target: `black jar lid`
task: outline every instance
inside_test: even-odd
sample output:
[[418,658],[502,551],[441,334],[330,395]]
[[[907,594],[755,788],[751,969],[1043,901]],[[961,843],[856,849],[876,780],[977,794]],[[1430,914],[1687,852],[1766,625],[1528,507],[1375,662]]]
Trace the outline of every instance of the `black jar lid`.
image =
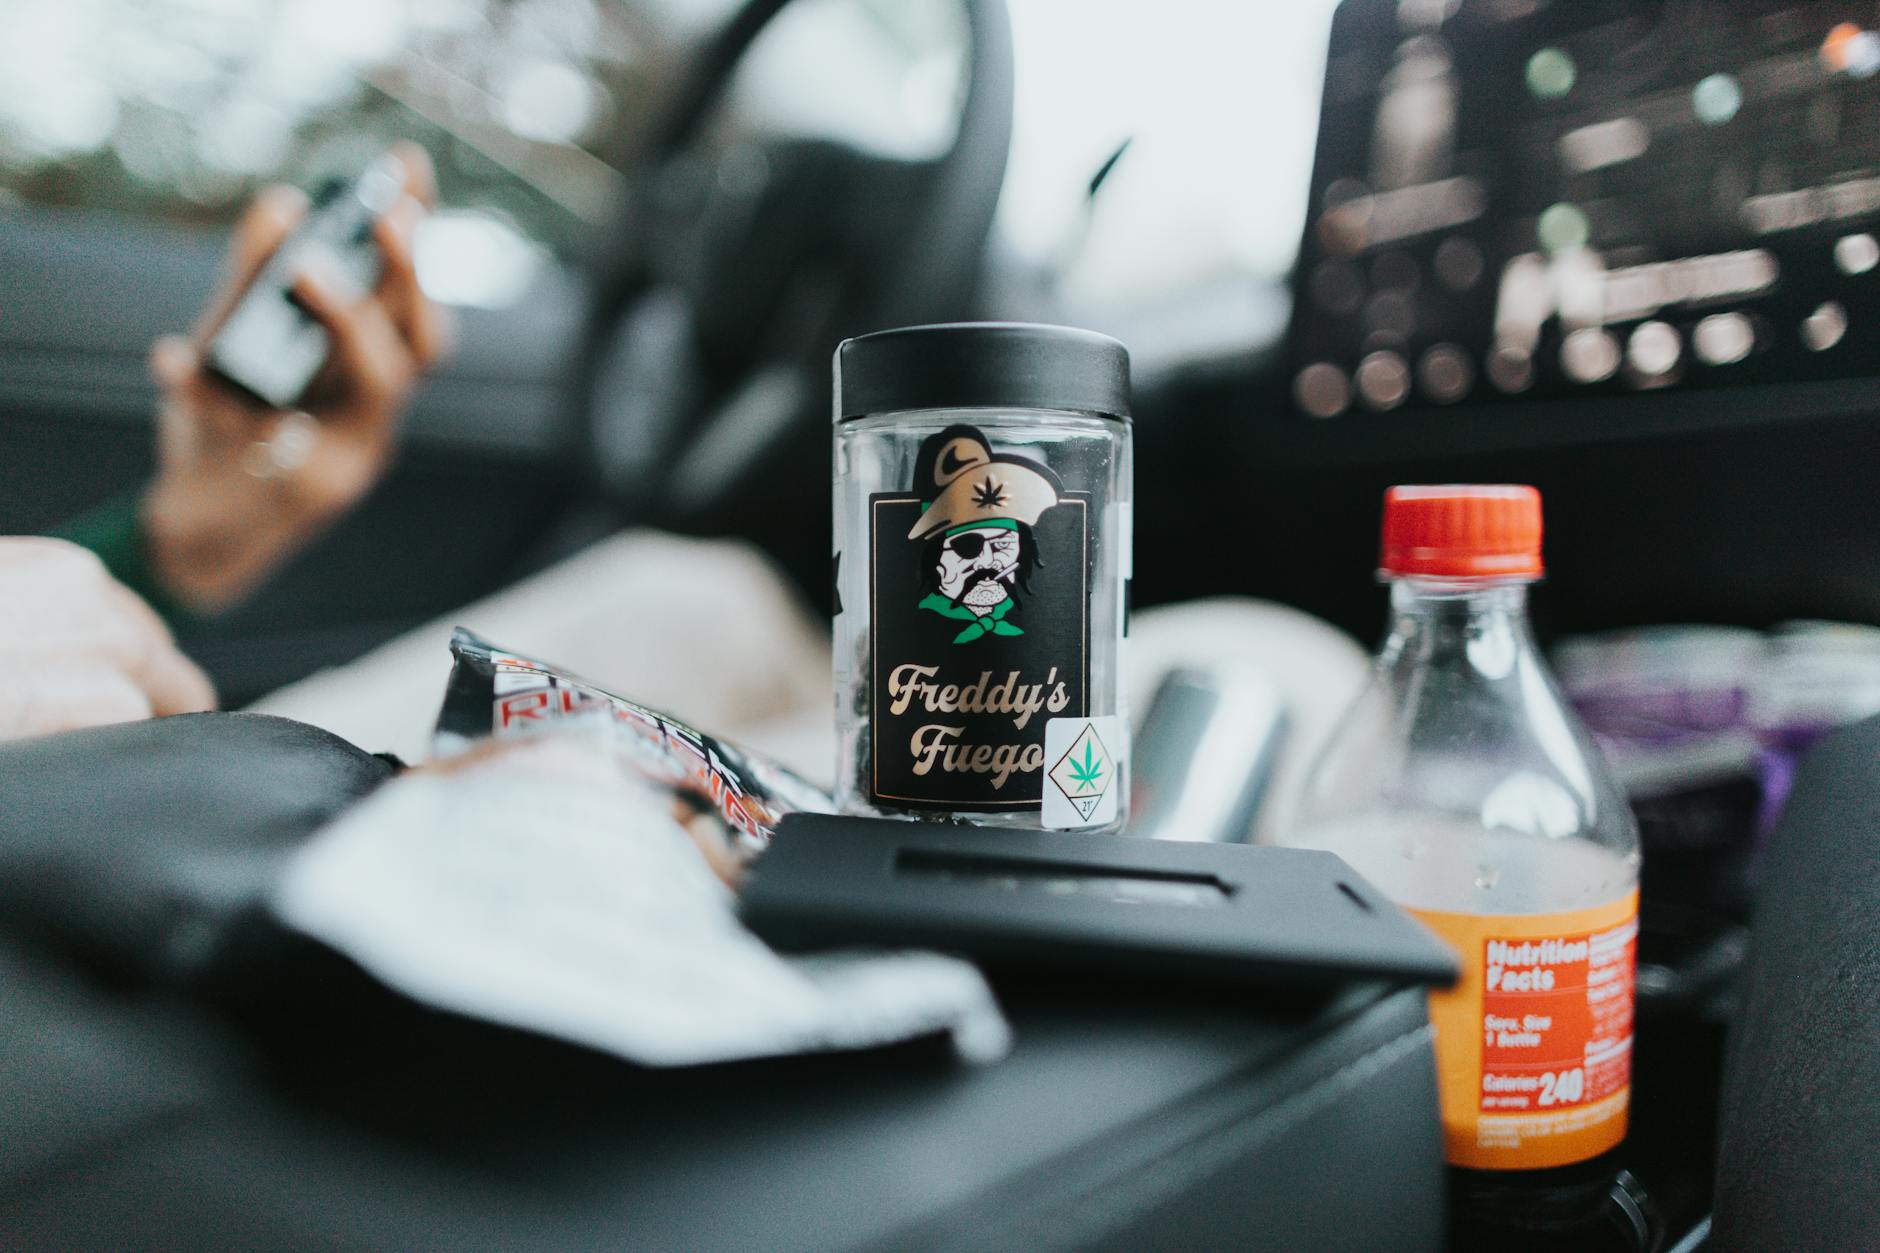
[[1079,412],[1127,422],[1131,412],[1128,350],[1113,338],[1089,331],[1051,325],[988,322],[929,325],[887,330],[845,340],[838,346],[835,362],[836,421],[906,410],[965,408],[1031,408]]

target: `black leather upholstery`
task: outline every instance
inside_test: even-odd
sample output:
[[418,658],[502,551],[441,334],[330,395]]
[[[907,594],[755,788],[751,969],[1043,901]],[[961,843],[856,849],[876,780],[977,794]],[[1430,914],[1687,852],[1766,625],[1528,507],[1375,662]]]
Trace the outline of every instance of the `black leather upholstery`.
[[1731,1045],[1721,1117],[1714,1236],[1718,1248],[1759,1252],[1880,1249],[1880,718],[1838,734],[1809,754],[1764,855],[1761,894],[1754,922],[1748,989]]
[[192,976],[215,964],[217,947],[235,935],[235,921],[254,912],[286,854],[331,817],[391,775],[391,765],[318,728],[276,717],[245,714],[203,714],[111,726],[0,745],[0,935],[47,939],[112,967],[115,973],[146,978]]

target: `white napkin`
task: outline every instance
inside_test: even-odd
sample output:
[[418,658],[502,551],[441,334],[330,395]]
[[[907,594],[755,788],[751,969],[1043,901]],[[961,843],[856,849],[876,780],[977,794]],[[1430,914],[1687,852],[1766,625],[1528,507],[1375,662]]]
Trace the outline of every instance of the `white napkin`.
[[715,876],[662,795],[618,770],[602,743],[587,736],[547,736],[400,776],[322,832],[293,858],[272,904],[285,923],[347,955],[390,987],[427,1005],[580,1043],[649,1066],[673,1066],[878,1045],[945,1031],[965,1061],[994,1061],[1009,1048],[1009,1030],[977,968],[956,959],[925,953],[832,953],[800,958],[777,955],[738,923],[733,893]]

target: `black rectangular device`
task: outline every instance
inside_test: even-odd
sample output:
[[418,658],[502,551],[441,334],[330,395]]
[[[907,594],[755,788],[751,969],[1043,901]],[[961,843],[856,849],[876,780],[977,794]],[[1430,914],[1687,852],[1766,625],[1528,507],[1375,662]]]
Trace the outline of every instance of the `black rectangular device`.
[[745,923],[768,943],[787,949],[859,944],[929,947],[963,954],[991,966],[1078,967],[1102,973],[1212,982],[1323,982],[1375,977],[1447,985],[1458,975],[1453,953],[1332,854],[1316,851],[798,814],[786,818],[746,885],[741,910]]
[[379,281],[382,260],[372,234],[373,222],[403,194],[404,166],[393,156],[384,156],[371,163],[354,181],[331,181],[320,190],[306,216],[261,269],[208,344],[208,364],[215,374],[273,408],[295,407],[327,359],[330,346],[328,333],[300,304],[292,291],[302,265],[317,251],[344,282],[363,294]]

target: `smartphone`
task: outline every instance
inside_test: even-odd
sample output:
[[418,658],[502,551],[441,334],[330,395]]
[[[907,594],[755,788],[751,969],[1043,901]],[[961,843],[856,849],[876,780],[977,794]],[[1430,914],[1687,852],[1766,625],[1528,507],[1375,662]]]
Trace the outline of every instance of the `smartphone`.
[[327,357],[330,348],[328,332],[301,306],[292,289],[298,272],[312,255],[322,254],[341,279],[363,293],[377,286],[383,262],[372,232],[373,222],[404,193],[404,165],[389,154],[372,162],[354,181],[330,181],[315,196],[308,213],[257,274],[208,344],[207,365],[215,375],[273,408],[296,408]]

